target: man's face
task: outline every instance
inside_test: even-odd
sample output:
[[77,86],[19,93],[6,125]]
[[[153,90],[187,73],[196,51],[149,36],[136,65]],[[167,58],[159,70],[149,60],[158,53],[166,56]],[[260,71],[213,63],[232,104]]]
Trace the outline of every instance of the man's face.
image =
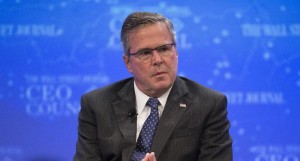
[[[175,45],[172,48],[172,54],[166,57],[158,55],[157,51],[153,51],[153,55],[150,61],[146,62],[141,62],[141,60],[134,56],[126,56],[126,54],[123,55],[123,59],[126,66],[129,72],[133,74],[138,88],[147,95],[151,97],[158,97],[165,93],[172,85],[176,79],[178,63],[178,55]],[[166,24],[162,23],[157,23],[134,30],[129,36],[129,41],[130,53],[134,53],[139,51],[143,49],[152,49],[162,45],[169,44],[173,43],[172,38]]]

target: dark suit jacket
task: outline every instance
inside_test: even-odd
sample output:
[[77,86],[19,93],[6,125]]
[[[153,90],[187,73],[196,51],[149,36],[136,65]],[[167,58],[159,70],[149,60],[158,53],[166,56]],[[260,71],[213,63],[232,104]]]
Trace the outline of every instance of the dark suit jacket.
[[[177,77],[172,89],[168,97],[167,102],[159,122],[155,136],[152,145],[152,149],[155,153],[158,161],[232,161],[232,141],[229,132],[230,123],[227,118],[227,100],[224,95],[210,89],[204,87],[186,78],[181,77]],[[135,148],[136,140],[136,119],[132,118],[128,114],[135,110],[135,97],[133,79],[129,78],[100,89],[95,90],[82,96],[81,105],[81,110],[79,114],[78,139],[76,149],[76,153],[74,157],[74,161],[128,161]]]

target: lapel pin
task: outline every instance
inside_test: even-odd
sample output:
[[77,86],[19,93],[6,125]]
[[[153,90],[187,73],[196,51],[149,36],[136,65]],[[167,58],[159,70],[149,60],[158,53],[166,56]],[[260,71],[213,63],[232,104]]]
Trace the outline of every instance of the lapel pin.
[[180,107],[182,108],[186,108],[188,106],[186,104],[182,103],[180,103]]

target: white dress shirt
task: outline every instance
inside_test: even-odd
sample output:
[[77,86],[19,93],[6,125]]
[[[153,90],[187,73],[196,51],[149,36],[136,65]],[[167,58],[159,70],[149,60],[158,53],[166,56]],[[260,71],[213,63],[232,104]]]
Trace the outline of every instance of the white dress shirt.
[[[137,128],[136,139],[137,141],[138,137],[143,125],[147,118],[150,114],[151,110],[149,106],[145,106],[149,98],[151,98],[138,89],[135,82],[134,83],[134,88],[136,99],[137,118]],[[160,97],[156,98],[159,100],[160,104],[158,107],[159,117],[162,115],[167,99],[169,94],[172,87],[169,90]]]

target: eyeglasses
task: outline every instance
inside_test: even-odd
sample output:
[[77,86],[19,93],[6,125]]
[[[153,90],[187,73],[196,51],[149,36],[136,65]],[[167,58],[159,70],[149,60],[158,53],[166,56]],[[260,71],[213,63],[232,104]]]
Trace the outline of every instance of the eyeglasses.
[[141,62],[146,63],[150,61],[152,59],[153,55],[153,51],[155,50],[160,56],[167,57],[174,53],[173,50],[173,46],[177,44],[174,43],[170,43],[172,44],[167,44],[156,47],[157,48],[149,49],[150,48],[143,49],[135,53],[129,53],[126,55],[130,56],[134,56],[140,60]]

